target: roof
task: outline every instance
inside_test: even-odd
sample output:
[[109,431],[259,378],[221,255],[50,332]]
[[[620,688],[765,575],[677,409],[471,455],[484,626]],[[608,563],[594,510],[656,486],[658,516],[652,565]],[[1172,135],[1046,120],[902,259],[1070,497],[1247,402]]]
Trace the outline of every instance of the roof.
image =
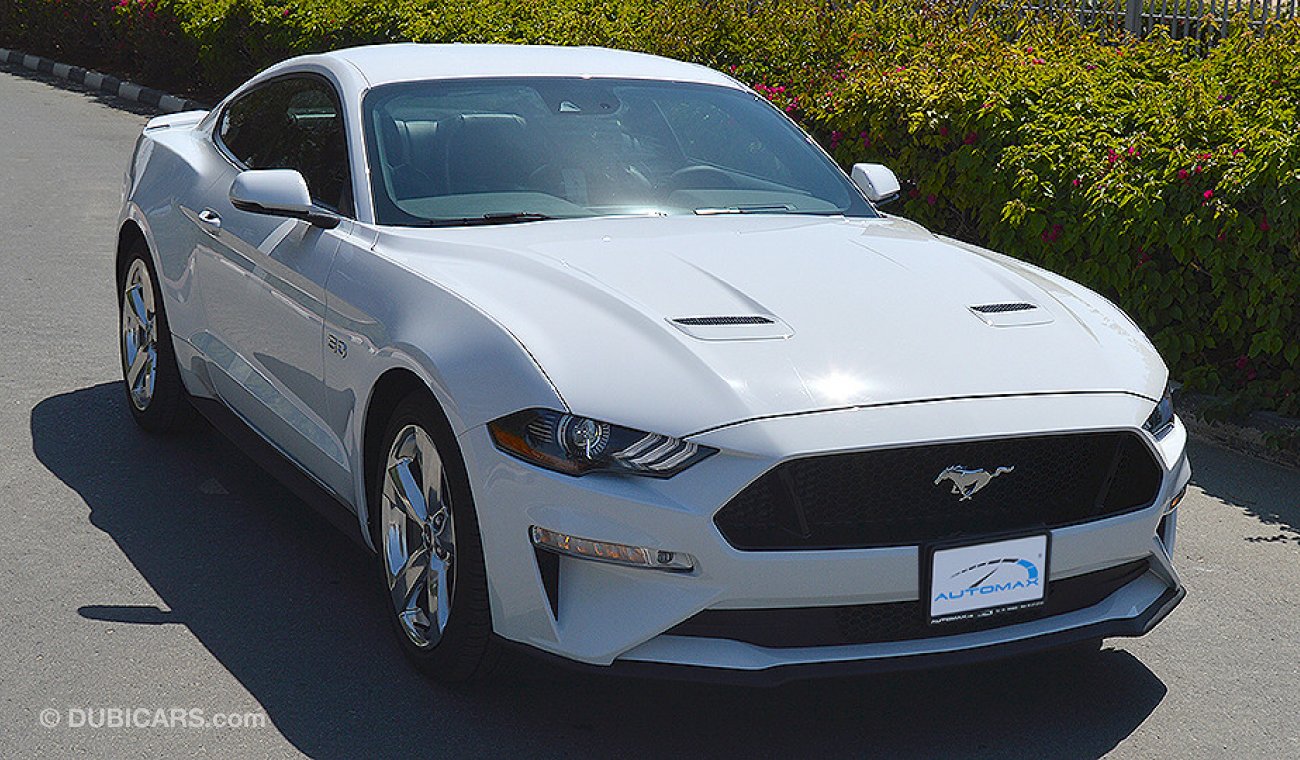
[[691,82],[735,87],[740,86],[729,77],[706,67],[652,55],[595,47],[575,47],[485,44],[430,44],[401,43],[350,48],[330,52],[324,56],[349,62],[374,86],[396,82],[436,79],[522,76],[545,76],[647,79]]

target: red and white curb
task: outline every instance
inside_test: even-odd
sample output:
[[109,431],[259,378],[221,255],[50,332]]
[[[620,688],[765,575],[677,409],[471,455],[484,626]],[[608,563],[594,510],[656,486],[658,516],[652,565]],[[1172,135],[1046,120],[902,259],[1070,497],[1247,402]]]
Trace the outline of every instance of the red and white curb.
[[91,70],[56,62],[50,59],[0,47],[0,63],[19,65],[31,70],[48,74],[130,101],[142,103],[159,109],[164,112],[175,112],[206,109],[204,105],[193,100],[180,98],[152,88],[142,86]]

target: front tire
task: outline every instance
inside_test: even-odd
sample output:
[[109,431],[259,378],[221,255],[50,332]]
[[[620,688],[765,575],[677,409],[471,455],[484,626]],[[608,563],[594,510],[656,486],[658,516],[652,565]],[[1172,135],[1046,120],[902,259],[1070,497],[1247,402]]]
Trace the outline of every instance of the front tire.
[[126,396],[133,418],[141,428],[154,433],[167,433],[190,429],[197,418],[181,379],[157,277],[147,247],[139,242],[129,252],[118,271],[119,315],[119,344]]
[[426,676],[443,683],[461,683],[485,677],[496,658],[480,534],[465,467],[451,431],[432,397],[426,392],[411,393],[395,407],[377,454],[369,501],[381,584],[390,623],[405,654]]

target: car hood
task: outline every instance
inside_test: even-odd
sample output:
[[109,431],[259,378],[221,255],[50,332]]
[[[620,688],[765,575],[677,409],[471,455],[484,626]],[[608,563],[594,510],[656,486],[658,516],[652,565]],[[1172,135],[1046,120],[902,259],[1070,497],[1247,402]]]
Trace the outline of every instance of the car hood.
[[[1090,290],[1014,259],[941,238],[906,220],[753,215],[721,217],[604,218],[477,228],[383,230],[375,249],[474,304],[517,337],[575,413],[679,436],[755,418],[863,406],[981,396],[1118,391],[1159,399],[1167,371],[1149,342],[1122,312]],[[676,318],[744,317],[722,325],[678,324]],[[1006,311],[1002,304],[1030,304]],[[970,307],[994,305],[983,313]]]

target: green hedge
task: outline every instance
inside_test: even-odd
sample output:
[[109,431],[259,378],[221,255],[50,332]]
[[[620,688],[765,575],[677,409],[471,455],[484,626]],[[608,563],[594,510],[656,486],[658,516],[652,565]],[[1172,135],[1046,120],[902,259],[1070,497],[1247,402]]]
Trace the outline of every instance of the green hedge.
[[125,73],[149,83],[214,98],[265,65],[294,54],[380,41],[477,41],[607,45],[698,61],[730,72],[779,104],[820,139],[843,165],[865,160],[886,162],[904,179],[905,197],[894,211],[957,237],[987,245],[1074,277],[1118,302],[1147,330],[1178,376],[1191,388],[1291,414],[1300,413],[1300,236],[1300,129],[1295,108],[1300,89],[1300,23],[1273,24],[1260,36],[1235,31],[1211,47],[1157,37],[1117,44],[1065,22],[1028,24],[1015,13],[983,12],[971,20],[961,5],[917,0],[828,5],[798,0],[461,0],[7,0],[0,12],[0,44]]

